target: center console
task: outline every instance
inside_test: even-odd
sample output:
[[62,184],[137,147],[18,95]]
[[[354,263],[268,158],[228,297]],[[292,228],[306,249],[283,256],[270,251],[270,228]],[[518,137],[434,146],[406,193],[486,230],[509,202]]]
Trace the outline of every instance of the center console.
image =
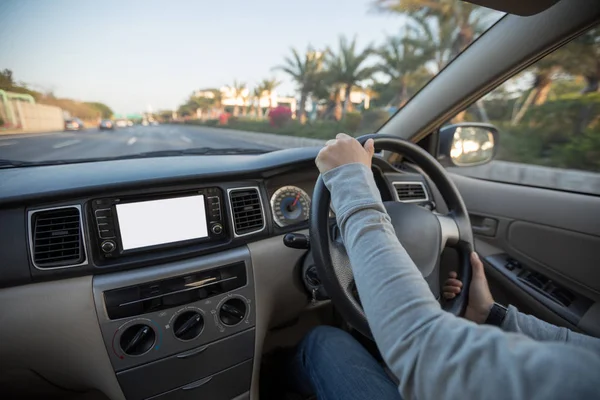
[[[153,267],[95,276],[93,286],[95,303],[105,345],[118,380],[127,400],[153,399],[229,399],[250,391],[254,350],[255,324],[254,285],[250,256],[246,246],[219,253]],[[116,251],[127,251],[122,233]],[[119,221],[123,221],[123,214],[118,210]]]

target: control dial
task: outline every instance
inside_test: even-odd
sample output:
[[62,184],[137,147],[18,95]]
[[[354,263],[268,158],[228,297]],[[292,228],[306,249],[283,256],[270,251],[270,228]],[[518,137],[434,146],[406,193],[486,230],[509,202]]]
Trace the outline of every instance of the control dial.
[[236,298],[232,298],[223,303],[219,311],[219,318],[223,324],[228,326],[232,326],[236,325],[242,321],[246,315],[247,307],[246,303],[242,299]]
[[183,340],[191,340],[199,336],[203,329],[204,325],[204,320],[201,314],[195,311],[186,311],[177,316],[173,324],[173,330],[174,334],[178,339]]
[[223,226],[219,223],[217,223],[213,225],[211,229],[212,233],[216,235],[220,235],[223,231]]
[[121,336],[119,343],[122,351],[126,354],[134,356],[142,355],[150,350],[154,344],[156,339],[156,335],[154,331],[150,326],[143,324],[137,324],[129,327],[125,330]]
[[110,240],[106,240],[108,241],[104,241],[101,245],[101,248],[104,253],[110,253],[116,249],[116,246],[114,242]]

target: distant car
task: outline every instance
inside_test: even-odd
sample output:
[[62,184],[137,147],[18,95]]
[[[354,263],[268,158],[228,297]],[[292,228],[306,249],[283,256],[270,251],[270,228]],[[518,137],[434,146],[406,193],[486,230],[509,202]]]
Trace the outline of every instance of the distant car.
[[68,131],[77,131],[84,130],[85,126],[82,120],[78,118],[71,118],[73,119],[69,119],[65,120],[65,130]]
[[134,125],[133,121],[129,120],[127,122],[127,126],[130,127]]
[[150,123],[154,126],[155,126],[159,125],[158,121],[153,121]]
[[121,119],[120,119],[116,121],[116,126],[120,128],[129,126],[127,120]]
[[99,128],[101,130],[114,130],[114,125],[113,121],[107,119],[100,121]]
[[143,120],[142,123],[143,126],[148,126],[149,124],[147,120]]

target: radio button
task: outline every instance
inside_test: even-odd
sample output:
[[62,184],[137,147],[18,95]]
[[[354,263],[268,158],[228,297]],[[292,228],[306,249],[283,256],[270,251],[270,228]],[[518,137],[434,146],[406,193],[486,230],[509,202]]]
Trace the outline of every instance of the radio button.
[[110,253],[116,249],[116,246],[114,242],[112,241],[105,241],[101,244],[101,248],[104,253]]

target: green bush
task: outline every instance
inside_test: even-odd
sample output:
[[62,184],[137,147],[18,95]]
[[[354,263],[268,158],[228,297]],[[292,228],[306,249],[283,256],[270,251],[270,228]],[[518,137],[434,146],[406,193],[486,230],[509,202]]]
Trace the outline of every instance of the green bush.
[[532,107],[517,126],[513,126],[505,122],[494,122],[500,131],[500,141],[497,159],[516,162],[562,168],[600,171],[600,92],[591,94],[563,96],[555,100],[549,101],[542,105]]
[[373,110],[365,111],[362,115],[362,120],[360,125],[357,130],[357,133],[373,133],[386,123],[391,117],[387,110],[380,109],[371,109]]
[[342,121],[343,126],[345,131],[350,134],[357,132],[358,129],[362,120],[362,114],[359,112],[347,112]]
[[3,118],[1,116],[0,119],[0,126],[3,126],[4,124],[5,123]]

